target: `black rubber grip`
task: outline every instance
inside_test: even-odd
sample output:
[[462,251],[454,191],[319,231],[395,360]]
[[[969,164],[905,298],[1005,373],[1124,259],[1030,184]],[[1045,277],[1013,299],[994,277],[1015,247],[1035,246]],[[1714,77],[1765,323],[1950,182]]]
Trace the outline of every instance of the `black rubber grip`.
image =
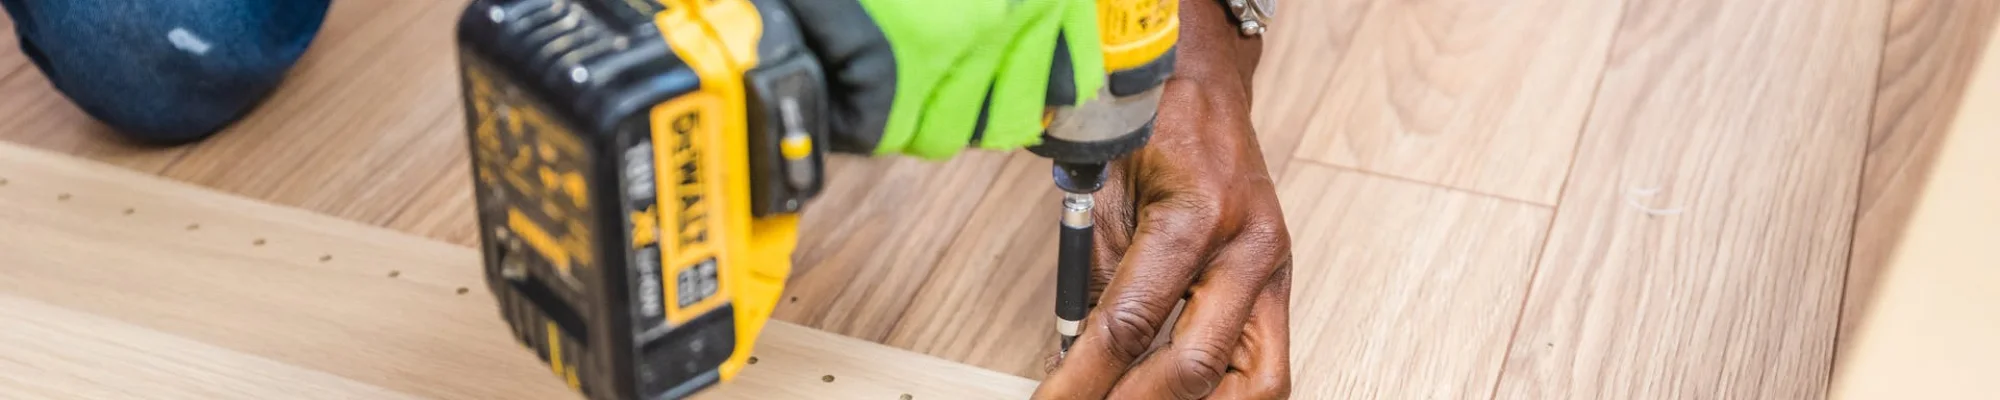
[[1062,226],[1059,239],[1057,282],[1056,291],[1057,296],[1056,313],[1058,317],[1066,320],[1079,321],[1087,314],[1088,284],[1091,267],[1091,258],[1093,235],[1093,229],[1088,227],[1080,228]]

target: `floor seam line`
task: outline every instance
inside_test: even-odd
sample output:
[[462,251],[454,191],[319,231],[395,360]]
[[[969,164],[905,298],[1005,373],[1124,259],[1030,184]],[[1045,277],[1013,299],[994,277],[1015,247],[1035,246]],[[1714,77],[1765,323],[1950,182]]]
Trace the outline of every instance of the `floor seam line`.
[[1294,158],[1294,161],[1307,163],[1326,168],[1373,177],[1420,185],[1432,188],[1476,196],[1547,209],[1553,209],[1555,205],[1463,188],[1401,176],[1395,175],[1327,162],[1307,157]]

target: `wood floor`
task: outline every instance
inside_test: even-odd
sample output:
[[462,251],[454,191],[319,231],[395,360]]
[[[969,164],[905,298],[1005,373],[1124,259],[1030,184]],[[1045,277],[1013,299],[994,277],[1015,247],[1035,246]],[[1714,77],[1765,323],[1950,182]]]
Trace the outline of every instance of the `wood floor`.
[[[1295,241],[1293,341],[1297,397],[1318,399],[1661,398],[1799,399],[1824,397],[1831,365],[1895,237],[2000,5],[2000,0],[1839,0],[1803,1],[1658,0],[1317,0],[1285,2],[1257,79],[1255,117]],[[290,80],[261,109],[219,136],[198,145],[161,149],[124,145],[56,94],[7,39],[0,39],[0,138],[270,201],[466,245],[475,239],[449,32],[462,1],[343,0]],[[1045,237],[1056,210],[1047,162],[1025,154],[971,153],[948,162],[844,157],[833,160],[831,189],[809,208],[792,280],[779,319],[1037,379],[1055,344],[1048,327],[1055,244]]]

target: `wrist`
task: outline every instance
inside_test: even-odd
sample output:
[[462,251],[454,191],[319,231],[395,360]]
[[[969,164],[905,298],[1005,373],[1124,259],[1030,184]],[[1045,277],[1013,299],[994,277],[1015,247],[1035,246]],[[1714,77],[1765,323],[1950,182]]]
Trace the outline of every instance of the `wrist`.
[[1239,85],[1247,93],[1261,55],[1262,44],[1261,35],[1244,35],[1240,25],[1231,14],[1226,2],[1221,0],[1178,0],[1180,4],[1181,31],[1176,52],[1175,71],[1176,79],[1185,79],[1209,83]]

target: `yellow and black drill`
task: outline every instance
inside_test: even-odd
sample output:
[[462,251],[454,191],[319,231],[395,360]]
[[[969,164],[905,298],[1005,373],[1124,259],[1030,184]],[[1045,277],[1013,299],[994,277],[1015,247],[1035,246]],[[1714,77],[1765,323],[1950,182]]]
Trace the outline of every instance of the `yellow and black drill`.
[[[459,59],[487,282],[518,339],[537,351],[557,377],[594,399],[678,399],[733,378],[746,366],[752,346],[775,307],[790,271],[798,213],[824,185],[831,117],[827,78],[791,8],[781,0],[475,0],[458,23]],[[1173,0],[1098,0],[1109,77],[1102,96],[1082,106],[1050,108],[1044,140],[1030,150],[1056,160],[1058,186],[1085,197],[1102,184],[1104,164],[1143,146],[1151,131],[1162,83],[1170,73],[1178,13]],[[1069,337],[1082,315],[1089,246],[1087,206],[1079,229],[1066,221],[1058,313]]]

